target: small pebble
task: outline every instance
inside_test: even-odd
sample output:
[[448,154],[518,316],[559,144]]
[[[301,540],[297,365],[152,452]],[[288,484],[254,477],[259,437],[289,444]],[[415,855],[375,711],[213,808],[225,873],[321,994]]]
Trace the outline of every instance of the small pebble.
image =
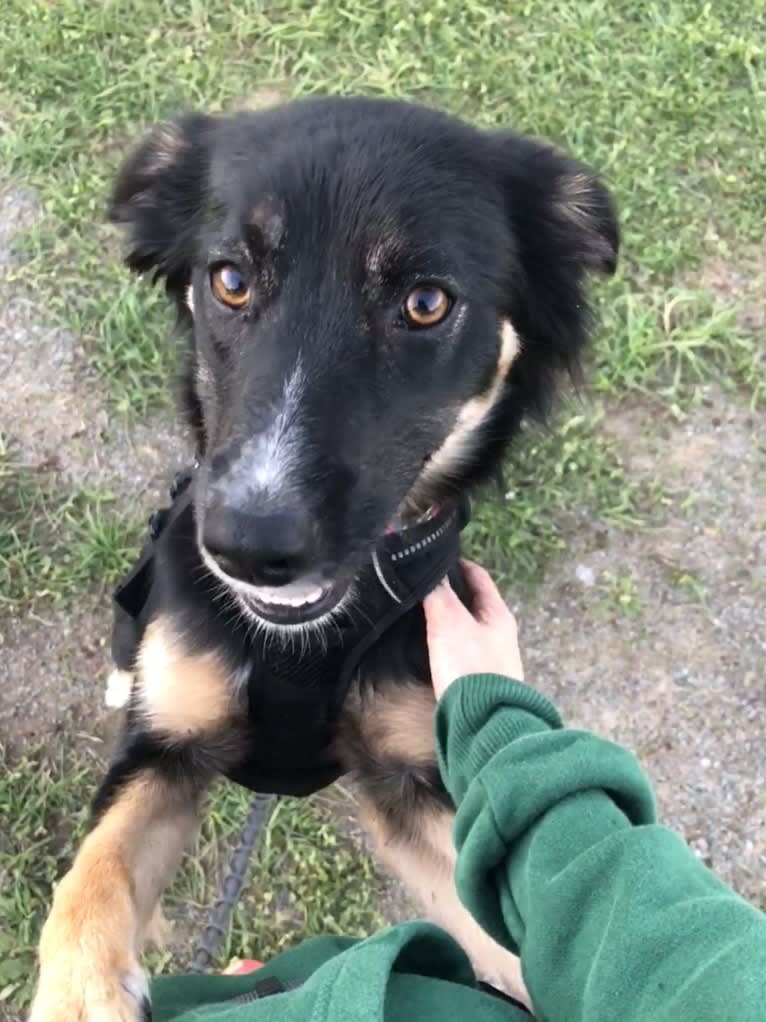
[[583,585],[587,587],[592,587],[595,583],[595,576],[593,570],[588,565],[580,564],[576,567],[575,575],[578,581]]

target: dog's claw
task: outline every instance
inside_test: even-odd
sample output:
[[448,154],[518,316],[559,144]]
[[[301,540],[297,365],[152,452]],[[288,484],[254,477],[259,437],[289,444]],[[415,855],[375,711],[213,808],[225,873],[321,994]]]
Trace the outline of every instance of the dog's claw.
[[124,991],[132,997],[139,1007],[140,1016],[143,1022],[150,1022],[152,1014],[151,1005],[146,977],[142,973],[132,972],[124,972],[120,978],[120,984]]

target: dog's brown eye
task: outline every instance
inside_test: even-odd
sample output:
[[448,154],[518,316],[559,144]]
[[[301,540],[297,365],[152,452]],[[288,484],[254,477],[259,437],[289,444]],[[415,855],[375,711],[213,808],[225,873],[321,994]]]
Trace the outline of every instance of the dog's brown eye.
[[251,290],[239,270],[231,264],[225,264],[213,270],[211,274],[211,286],[216,297],[227,306],[234,308],[241,308],[248,302]]
[[451,300],[443,289],[434,285],[416,287],[408,295],[404,304],[404,315],[409,325],[416,328],[430,327],[439,323],[445,318],[451,308]]

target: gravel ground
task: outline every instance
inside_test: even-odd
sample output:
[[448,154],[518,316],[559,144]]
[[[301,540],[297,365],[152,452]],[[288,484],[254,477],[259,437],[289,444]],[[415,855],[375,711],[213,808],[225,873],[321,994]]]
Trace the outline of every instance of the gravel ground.
[[648,477],[664,486],[672,501],[656,526],[629,534],[598,529],[585,521],[572,540],[568,556],[519,615],[528,679],[554,698],[570,724],[586,727],[635,750],[656,787],[661,821],[681,831],[696,853],[735,889],[766,908],[766,590],[766,421],[736,402],[711,389],[701,406],[680,425],[638,406],[610,417],[631,475]]

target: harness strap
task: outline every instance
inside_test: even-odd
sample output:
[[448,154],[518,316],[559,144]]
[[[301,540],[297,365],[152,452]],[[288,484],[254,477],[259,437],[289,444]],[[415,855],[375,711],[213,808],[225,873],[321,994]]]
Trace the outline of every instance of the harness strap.
[[459,506],[443,511],[430,520],[398,533],[387,535],[374,550],[372,556],[373,569],[378,582],[391,602],[389,606],[369,628],[347,655],[343,668],[342,683],[347,686],[362,657],[391,627],[397,620],[422,601],[457,562],[460,550],[460,534],[470,518],[470,507],[466,497]]
[[119,670],[133,671],[146,624],[145,617],[155,578],[155,547],[161,536],[189,507],[192,497],[190,489],[194,470],[190,468],[178,472],[173,479],[169,492],[171,505],[153,512],[148,519],[148,537],[134,566],[116,585],[113,593],[114,613],[115,617],[112,634],[112,657]]

